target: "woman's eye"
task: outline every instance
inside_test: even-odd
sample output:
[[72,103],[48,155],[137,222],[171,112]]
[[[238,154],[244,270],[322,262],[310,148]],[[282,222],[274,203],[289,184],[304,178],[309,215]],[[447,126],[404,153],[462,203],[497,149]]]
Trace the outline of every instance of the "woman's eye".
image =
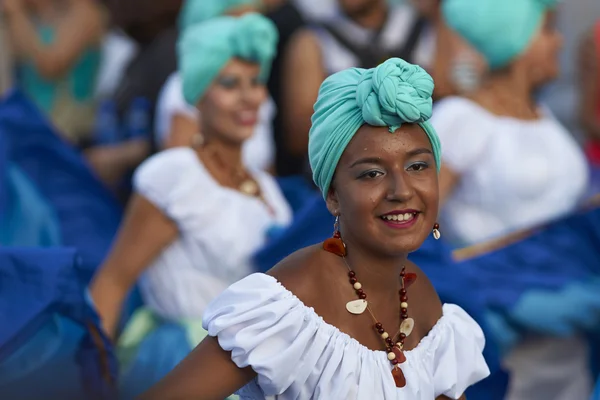
[[382,175],[382,172],[373,170],[374,171],[370,171],[366,172],[360,176],[361,178],[372,179],[376,178],[381,175]]
[[218,80],[219,85],[227,89],[231,89],[237,86],[239,81],[235,78],[231,77],[223,77]]
[[427,163],[417,163],[410,165],[408,168],[408,170],[413,171],[421,171],[426,169],[429,167]]

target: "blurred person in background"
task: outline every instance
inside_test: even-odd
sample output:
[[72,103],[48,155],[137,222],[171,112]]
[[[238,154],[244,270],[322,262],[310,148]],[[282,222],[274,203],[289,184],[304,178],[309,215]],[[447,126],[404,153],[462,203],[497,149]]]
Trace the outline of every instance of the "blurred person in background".
[[201,327],[201,318],[208,303],[231,283],[253,272],[250,258],[268,239],[271,230],[287,225],[291,219],[291,211],[273,178],[268,173],[247,167],[242,158],[242,146],[255,132],[260,106],[266,98],[265,84],[276,47],[277,33],[272,23],[260,14],[247,14],[241,17],[221,16],[186,28],[178,44],[179,62],[185,101],[196,106],[202,115],[201,124],[202,139],[193,147],[182,147],[166,150],[149,159],[137,169],[134,179],[135,192],[113,248],[91,285],[91,293],[107,332],[115,337],[123,303],[130,289],[141,276],[140,287],[146,308],[136,312],[118,341],[122,357],[123,391],[125,395],[135,395],[158,380],[181,360],[207,334]]
[[[446,23],[484,57],[490,71],[467,97],[449,97],[439,102],[435,108],[432,123],[439,133],[443,147],[443,165],[440,177],[441,225],[447,238],[458,247],[467,246],[536,226],[573,212],[582,202],[588,187],[588,171],[584,155],[573,137],[561,125],[547,108],[538,103],[535,96],[538,89],[559,75],[558,55],[562,45],[562,38],[555,26],[555,1],[529,0],[443,0],[442,7]],[[511,373],[508,400],[561,400],[583,399],[589,396],[591,383],[587,342],[581,337],[554,337],[538,333],[526,336],[505,356],[505,365]]]
[[300,174],[306,171],[306,157],[310,120],[320,84],[328,76],[338,71],[352,67],[371,68],[391,57],[399,57],[428,69],[432,64],[435,45],[435,37],[432,26],[418,12],[411,4],[389,5],[386,0],[338,0],[340,12],[333,16],[298,32],[292,40],[286,52],[284,63],[283,94],[281,105],[285,138],[281,147],[277,148],[279,158],[286,161],[277,172],[282,175]]
[[592,177],[593,191],[600,194],[600,19],[589,32],[584,37],[580,46],[579,69],[580,86],[579,84],[580,96],[579,108],[580,110],[580,122],[586,136],[586,152],[592,168]]
[[94,95],[96,80],[100,65],[100,46],[102,37],[105,31],[106,19],[100,5],[94,0],[3,0],[0,6],[3,10],[13,55],[15,56],[17,85],[44,111],[63,136],[77,145],[88,139],[92,132],[95,110]]
[[[196,139],[202,135],[200,130],[201,122],[201,116],[196,106],[185,103],[180,72],[174,72],[167,80],[158,98],[155,127],[156,137],[156,142],[160,148],[168,148],[193,145]],[[184,32],[188,27],[221,15],[239,16],[249,12],[255,12],[259,11],[260,2],[256,0],[188,0],[183,3],[178,23],[180,32]],[[274,111],[272,102],[267,99],[261,107],[259,115],[259,122],[254,133],[244,144],[243,156],[246,165],[263,170],[272,170],[274,155],[274,147],[272,133],[272,120]]]
[[[120,75],[119,81],[115,86],[116,90],[103,102],[108,105],[110,119],[115,119],[119,130],[116,134],[99,130],[95,133],[99,136],[110,136],[110,143],[100,142],[89,143],[85,150],[85,154],[93,169],[102,180],[117,193],[122,202],[126,203],[130,195],[131,188],[129,184],[130,173],[156,149],[153,139],[155,106],[159,93],[167,78],[177,67],[175,47],[178,33],[175,24],[181,4],[181,0],[154,0],[150,2],[143,0],[102,0],[110,12],[113,24],[127,35],[132,40],[137,50]],[[128,112],[138,98],[150,104],[147,117],[149,124],[144,135],[140,135],[132,138],[122,134],[126,129],[120,129],[126,122]],[[98,121],[107,120],[106,116],[98,115]]]

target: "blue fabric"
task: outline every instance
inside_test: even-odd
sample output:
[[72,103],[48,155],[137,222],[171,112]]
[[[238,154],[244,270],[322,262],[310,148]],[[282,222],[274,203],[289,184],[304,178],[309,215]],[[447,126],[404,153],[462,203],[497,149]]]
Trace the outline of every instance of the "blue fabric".
[[[101,334],[99,319],[92,306],[86,293],[87,281],[78,256],[74,249],[64,248],[43,249],[39,248],[17,248],[1,247],[0,255],[0,393],[19,393],[19,399],[22,393],[27,393],[33,398],[48,398],[50,392],[75,394],[85,390],[85,398],[110,398],[115,394],[102,372],[106,372],[108,381],[116,378],[116,362],[108,339]],[[99,351],[90,335],[90,330],[95,330],[104,349],[104,357]],[[106,371],[101,368],[101,361],[106,362]],[[38,384],[41,377],[45,379],[44,384]],[[72,380],[75,371],[78,379]]]
[[119,399],[124,400],[134,399],[159,381],[190,353],[192,349],[184,326],[176,323],[165,323],[148,334],[140,344],[131,365],[127,365],[127,370],[121,374],[119,388]]
[[55,212],[27,177],[15,165],[8,165],[5,170],[0,170],[0,174],[5,174],[5,180],[4,185],[0,185],[0,190],[5,194],[5,211],[0,213],[0,244],[6,246],[55,246],[61,244],[59,222]]
[[[597,285],[600,270],[600,209],[593,209],[564,218],[551,224],[525,239],[495,251],[461,262],[452,261],[452,248],[442,240],[436,241],[430,237],[418,251],[409,257],[426,272],[443,301],[458,304],[477,320],[482,327],[488,339],[484,354],[492,372],[490,377],[468,391],[469,399],[501,399],[507,383],[507,375],[500,369],[501,354],[518,341],[523,330],[533,330],[541,333],[552,334],[556,330],[546,331],[554,323],[566,324],[565,329],[598,329],[600,312],[597,307],[600,290]],[[255,267],[260,271],[267,271],[288,255],[303,247],[321,242],[332,234],[334,220],[320,195],[315,193],[297,213],[293,223],[287,230],[268,244],[254,256]],[[561,299],[578,310],[564,308],[565,313],[555,315],[536,299],[540,293],[556,302]]]
[[600,377],[599,375],[598,379],[594,392],[591,398],[591,400],[600,400]]
[[60,235],[63,245],[76,248],[81,256],[83,267],[89,279],[109,249],[120,222],[122,212],[121,207],[114,197],[91,171],[84,159],[74,148],[58,137],[39,110],[21,93],[21,92],[14,90],[0,102],[0,136],[5,138],[5,158],[21,170],[53,208],[60,223]]

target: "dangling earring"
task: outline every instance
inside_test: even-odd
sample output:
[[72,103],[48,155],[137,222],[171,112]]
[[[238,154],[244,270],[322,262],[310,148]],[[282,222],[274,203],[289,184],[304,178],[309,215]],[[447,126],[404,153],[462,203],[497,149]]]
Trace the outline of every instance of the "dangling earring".
[[440,227],[438,223],[435,223],[433,229],[433,235],[436,240],[439,240],[441,236],[441,234],[439,230]]
[[334,230],[333,237],[326,239],[323,243],[323,248],[324,250],[341,257],[346,257],[346,246],[341,237],[341,234],[339,230],[339,216],[336,217],[334,225]]
[[205,142],[205,139],[202,133],[198,132],[199,133],[194,134],[192,138],[192,147],[194,148],[198,148],[203,146]]

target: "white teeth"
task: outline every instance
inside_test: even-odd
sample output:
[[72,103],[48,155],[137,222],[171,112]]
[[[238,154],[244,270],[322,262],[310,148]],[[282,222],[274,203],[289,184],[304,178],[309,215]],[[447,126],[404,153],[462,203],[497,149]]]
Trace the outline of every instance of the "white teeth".
[[400,222],[412,220],[413,219],[415,215],[411,213],[406,213],[404,214],[403,214],[386,215],[382,217],[385,220],[392,221],[396,221]]

